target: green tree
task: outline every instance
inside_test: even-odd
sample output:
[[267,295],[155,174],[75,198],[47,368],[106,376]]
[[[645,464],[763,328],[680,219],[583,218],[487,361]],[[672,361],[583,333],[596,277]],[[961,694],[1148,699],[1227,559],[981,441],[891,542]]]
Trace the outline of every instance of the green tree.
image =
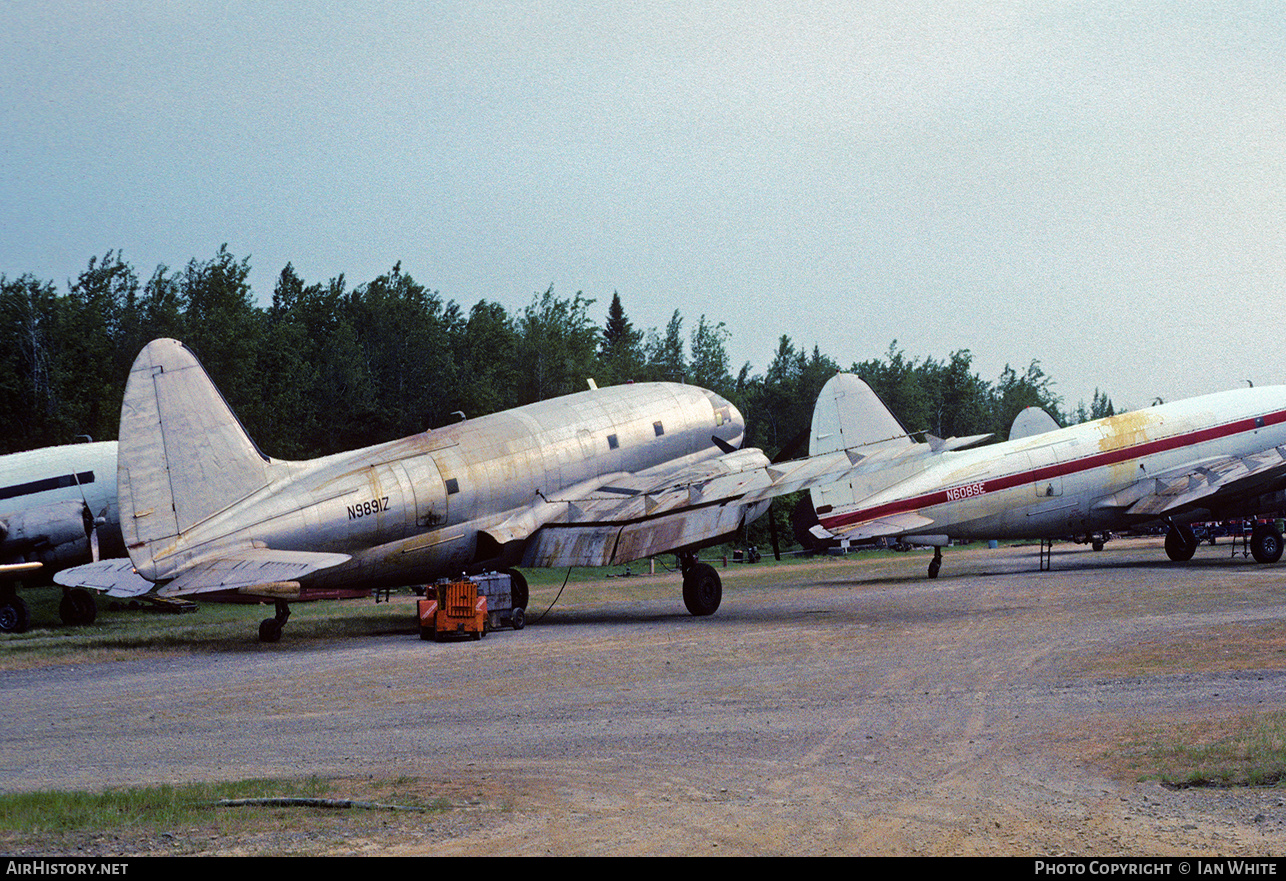
[[603,331],[599,352],[600,369],[599,378],[602,385],[622,383],[643,376],[644,360],[642,347],[643,333],[634,329],[625,312],[618,292],[614,292]]
[[731,393],[733,381],[729,371],[729,361],[725,346],[729,335],[723,322],[711,323],[702,315],[692,333],[690,341],[691,360],[689,364],[687,380],[693,384],[725,396]]
[[212,260],[201,262],[192,259],[177,280],[182,300],[185,306],[182,340],[194,351],[232,408],[249,428],[263,423],[263,407],[260,395],[261,384],[257,369],[263,324],[247,281],[250,265],[248,259],[236,260],[224,244]]
[[570,299],[558,298],[551,287],[542,294],[537,294],[518,321],[519,361],[524,366],[519,401],[527,403],[586,389],[596,367],[599,344],[599,330],[588,317],[588,308],[595,302],[578,292]]
[[658,335],[655,329],[649,331],[644,345],[645,369],[645,378],[650,381],[662,381],[681,382],[685,380],[687,369],[682,332],[682,318],[677,308],[668,322],[664,336]]

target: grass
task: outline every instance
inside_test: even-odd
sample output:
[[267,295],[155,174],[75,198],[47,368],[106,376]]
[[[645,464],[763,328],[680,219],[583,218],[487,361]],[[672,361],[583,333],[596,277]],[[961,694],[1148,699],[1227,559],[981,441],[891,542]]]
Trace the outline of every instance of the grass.
[[0,796],[0,830],[28,835],[55,835],[88,831],[107,833],[142,830],[155,831],[194,826],[210,818],[219,799],[282,797],[313,798],[324,797],[330,789],[330,782],[318,777],[298,781],[256,780],[221,783],[197,783],[106,790],[102,792],[74,792],[43,791]]
[[1141,780],[1156,780],[1174,787],[1286,786],[1286,711],[1276,711],[1172,725],[1164,729],[1137,730],[1123,749],[1124,758]]
[[[262,779],[216,783],[194,783],[111,789],[100,792],[41,792],[0,795],[0,851],[20,852],[34,846],[41,852],[203,853],[207,852],[309,854],[344,852],[352,835],[365,836],[378,829],[387,832],[391,824],[410,829],[422,828],[429,818],[455,809],[452,799],[424,791],[425,785],[415,778],[405,776],[379,779]],[[224,799],[345,799],[378,807],[341,809],[309,805],[221,805]],[[465,805],[481,804],[478,795],[462,799]]]

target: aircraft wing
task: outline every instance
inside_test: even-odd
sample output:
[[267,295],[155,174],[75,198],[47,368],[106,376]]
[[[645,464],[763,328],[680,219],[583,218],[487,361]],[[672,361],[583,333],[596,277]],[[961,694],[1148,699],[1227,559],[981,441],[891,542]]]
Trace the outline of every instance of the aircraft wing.
[[852,459],[843,452],[775,464],[758,449],[745,449],[676,468],[617,474],[547,499],[538,506],[519,512],[486,533],[500,543],[524,539],[522,565],[543,567],[613,565],[651,555],[693,547],[731,533],[741,526],[749,509],[784,494],[824,482],[853,467]]
[[487,533],[500,543],[530,537],[523,550],[522,565],[551,567],[615,565],[648,556],[693,547],[737,531],[751,507],[767,504],[773,498],[883,467],[904,456],[929,455],[981,439],[952,439],[935,444],[917,444],[901,449],[875,449],[867,455],[858,449],[842,450],[782,463],[773,463],[758,449],[737,451],[671,471],[616,475],[580,491],[545,500],[540,515],[533,518],[533,509],[524,510]]
[[1278,446],[1251,456],[1222,456],[1142,479],[1130,486],[1096,503],[1096,507],[1123,507],[1127,514],[1144,519],[1155,518],[1193,508],[1213,509],[1235,504],[1239,499],[1249,499],[1276,488],[1286,479],[1286,447]]
[[293,582],[312,572],[338,565],[350,559],[348,554],[273,550],[262,548],[248,548],[225,551],[193,564],[179,573],[174,579],[159,585],[146,580],[136,574],[130,560],[110,560],[68,569],[55,576],[55,582],[68,586],[78,586],[106,592],[110,596],[137,596],[154,589],[160,596],[174,596],[233,590],[245,590],[259,586]]

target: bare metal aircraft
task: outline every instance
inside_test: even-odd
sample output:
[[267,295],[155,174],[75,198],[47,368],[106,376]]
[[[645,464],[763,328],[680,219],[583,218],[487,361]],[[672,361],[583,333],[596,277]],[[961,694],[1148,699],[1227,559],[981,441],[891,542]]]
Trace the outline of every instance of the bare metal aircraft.
[[[99,559],[100,550],[104,555],[123,554],[116,508],[116,442],[101,442],[56,446],[0,456],[0,632],[24,632],[31,621],[30,609],[15,588],[15,582],[49,584],[55,571]],[[65,624],[92,623],[97,611],[93,596],[81,588],[65,589],[59,612]]]
[[[260,639],[278,640],[293,601],[364,595],[375,589],[487,569],[614,565],[671,551],[681,560],[684,602],[692,615],[711,615],[721,602],[722,586],[716,569],[697,560],[697,549],[728,537],[766,509],[771,497],[822,481],[828,467],[849,466],[843,455],[776,465],[756,449],[738,450],[745,430],[741,414],[725,398],[696,387],[671,383],[643,383],[589,390],[450,425],[404,439],[308,461],[284,461],[265,456],[253,443],[191,352],[178,341],[161,339],[147,345],[133,364],[124,395],[119,438],[118,499],[129,560],[101,562],[60,573],[59,583],[131,592],[140,584],[162,596],[191,595],[207,600],[275,603],[277,613],[260,626]],[[526,583],[515,573],[516,592]]]
[[[1168,525],[1164,548],[1173,561],[1191,559],[1198,543],[1188,524],[1196,520],[1251,516],[1280,508],[1286,481],[1286,386],[1238,389],[1161,405],[1064,428],[1038,410],[1020,414],[1010,440],[1000,444],[960,449],[987,436],[946,444],[933,438],[916,443],[877,397],[858,377],[839,373],[822,389],[814,413],[810,443],[812,457],[845,450],[854,469],[837,481],[811,488],[812,535],[820,539],[843,537],[854,541],[886,537],[936,548],[927,574],[937,576],[942,558],[941,549],[952,541],[1018,538],[1050,540],[1072,537],[1088,542],[1108,531],[1158,521]],[[1275,562],[1282,556],[1283,537],[1272,524],[1257,525],[1250,539],[1252,554],[1260,562]]]

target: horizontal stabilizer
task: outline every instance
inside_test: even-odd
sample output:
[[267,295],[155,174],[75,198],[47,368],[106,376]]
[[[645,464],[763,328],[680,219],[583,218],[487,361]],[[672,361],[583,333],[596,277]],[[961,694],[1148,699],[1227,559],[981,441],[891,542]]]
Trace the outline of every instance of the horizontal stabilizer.
[[933,523],[933,519],[911,512],[907,512],[878,518],[857,524],[853,527],[829,528],[831,534],[853,540],[858,540],[899,535],[914,531],[920,531]]
[[136,574],[131,560],[122,558],[100,561],[64,570],[54,575],[54,582],[62,586],[88,588],[116,598],[130,598],[144,595],[154,588],[155,584]]
[[347,554],[318,552],[288,551],[255,548],[226,552],[194,564],[158,590],[159,595],[171,596],[239,589],[272,583],[296,581],[313,572],[337,566],[352,558]]

